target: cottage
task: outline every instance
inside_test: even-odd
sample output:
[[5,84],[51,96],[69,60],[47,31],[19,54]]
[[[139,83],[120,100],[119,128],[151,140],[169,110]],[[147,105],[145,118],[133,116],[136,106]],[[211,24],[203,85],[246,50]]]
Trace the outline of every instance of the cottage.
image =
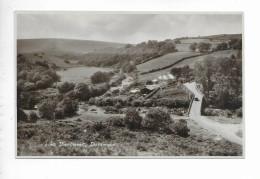
[[130,94],[135,94],[141,92],[140,89],[132,89],[134,90],[130,90]]
[[144,94],[148,94],[155,90],[157,88],[161,86],[157,85],[146,85],[145,87],[141,89],[141,93]]
[[152,81],[154,85],[157,84],[158,84],[158,80],[156,79],[152,80]]
[[195,50],[195,53],[199,53],[200,52],[198,48]]

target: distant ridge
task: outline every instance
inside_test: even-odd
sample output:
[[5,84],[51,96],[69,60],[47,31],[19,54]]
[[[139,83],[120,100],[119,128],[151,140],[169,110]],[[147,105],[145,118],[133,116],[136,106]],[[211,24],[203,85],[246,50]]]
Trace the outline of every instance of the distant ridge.
[[17,53],[27,53],[42,52],[56,55],[75,54],[83,54],[97,50],[106,48],[110,47],[117,48],[124,46],[125,44],[121,43],[109,42],[97,41],[89,40],[85,40],[63,39],[56,39],[52,38],[48,39],[44,39],[18,39],[17,42]]

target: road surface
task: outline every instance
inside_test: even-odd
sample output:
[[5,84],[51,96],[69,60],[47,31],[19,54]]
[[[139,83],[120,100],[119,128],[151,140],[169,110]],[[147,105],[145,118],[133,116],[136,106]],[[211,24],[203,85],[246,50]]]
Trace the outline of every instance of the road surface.
[[195,121],[201,126],[207,129],[213,133],[230,141],[241,145],[243,144],[243,142],[242,138],[236,135],[236,133],[237,131],[242,129],[242,125],[240,124],[225,124],[213,121],[208,118],[204,116],[201,116],[200,112],[202,100],[203,95],[197,90],[195,82],[190,83],[186,83],[185,85],[188,89],[194,93],[195,97],[196,97],[200,100],[199,101],[195,101],[194,99],[192,106],[191,107],[189,118]]

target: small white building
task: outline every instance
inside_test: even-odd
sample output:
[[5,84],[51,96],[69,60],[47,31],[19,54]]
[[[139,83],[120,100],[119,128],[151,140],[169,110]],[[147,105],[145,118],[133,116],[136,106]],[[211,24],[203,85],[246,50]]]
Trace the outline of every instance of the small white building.
[[132,94],[135,94],[140,92],[140,89],[132,89],[134,90],[130,90],[131,95]]
[[198,48],[195,50],[195,53],[199,53],[200,52]]

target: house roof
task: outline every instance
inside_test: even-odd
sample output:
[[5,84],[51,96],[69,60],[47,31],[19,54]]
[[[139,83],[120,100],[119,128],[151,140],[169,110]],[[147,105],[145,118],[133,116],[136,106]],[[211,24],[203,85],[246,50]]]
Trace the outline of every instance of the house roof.
[[159,85],[146,85],[146,88],[150,90],[153,90],[159,87]]

